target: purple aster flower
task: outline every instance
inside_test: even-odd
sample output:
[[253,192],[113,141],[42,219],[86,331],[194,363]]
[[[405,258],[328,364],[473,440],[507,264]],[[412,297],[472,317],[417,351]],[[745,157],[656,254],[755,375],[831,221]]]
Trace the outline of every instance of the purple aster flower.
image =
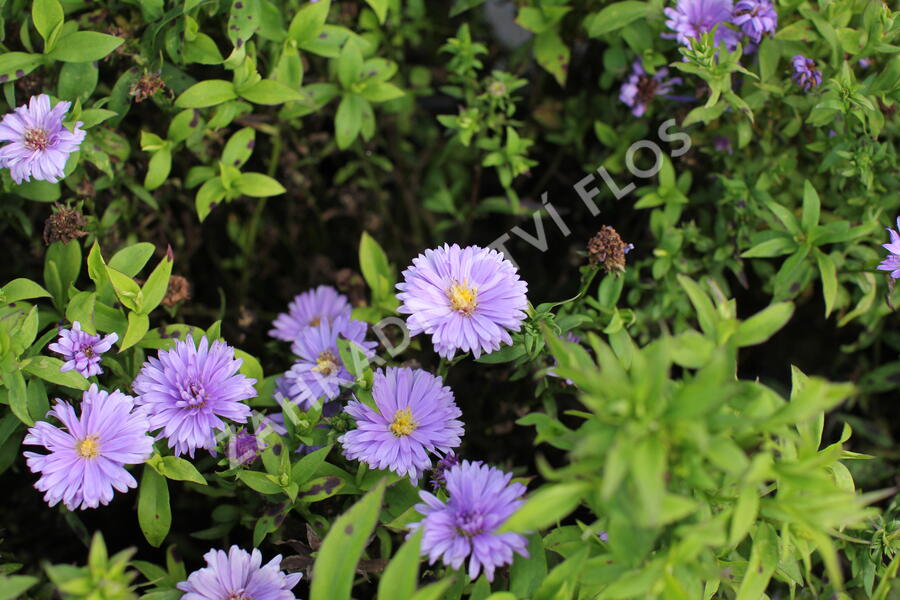
[[60,336],[56,342],[48,345],[49,350],[62,355],[66,362],[60,367],[60,371],[65,372],[75,370],[85,377],[102,374],[104,370],[100,367],[101,355],[109,350],[118,339],[117,333],[111,333],[102,338],[98,335],[93,335],[83,331],[78,321],[74,321],[71,329],[59,328]]
[[778,23],[778,15],[771,0],[738,0],[734,7],[733,18],[733,23],[741,27],[742,31],[756,44],[760,43],[764,34],[774,34]]
[[262,556],[259,550],[254,548],[251,554],[233,544],[227,553],[222,550],[210,550],[204,556],[207,566],[191,573],[186,581],[178,583],[176,587],[185,593],[180,600],[296,600],[294,594],[290,591],[300,580],[302,573],[285,574],[281,569],[281,555],[278,555],[266,564],[262,566]]
[[42,473],[34,487],[45,494],[44,498],[51,507],[62,501],[69,510],[92,508],[109,504],[116,490],[123,493],[138,485],[124,465],[142,463],[152,455],[153,438],[148,434],[149,422],[144,410],[135,406],[134,399],[116,390],[110,393],[100,390],[95,383],[83,395],[80,416],[76,416],[73,406],[59,399],[47,414],[61,422],[65,430],[46,421],[39,421],[29,429],[23,443],[27,445],[44,446],[50,453],[23,452],[32,473]]
[[458,446],[464,431],[462,422],[458,419],[462,414],[455,402],[452,390],[444,385],[441,378],[419,369],[389,367],[385,372],[375,372],[372,393],[377,410],[359,401],[350,401],[345,411],[356,419],[356,429],[347,432],[339,438],[347,458],[364,462],[371,467],[409,476],[414,486],[425,470],[431,467],[432,461],[428,454],[443,454]]
[[133,388],[138,395],[137,403],[147,406],[150,416],[151,430],[162,429],[161,436],[167,438],[176,455],[188,454],[193,458],[195,449],[204,448],[213,452],[216,446],[215,431],[224,431],[227,427],[222,417],[240,423],[247,422],[251,409],[242,401],[255,397],[254,380],[237,373],[243,361],[234,358],[234,349],[221,340],[210,345],[206,337],[202,338],[197,348],[190,336],[186,341],[176,340],[174,349],[159,351],[158,358],[149,358],[134,381]]
[[323,321],[331,322],[338,316],[350,317],[352,309],[346,297],[338,293],[333,287],[323,285],[298,295],[289,303],[289,312],[279,314],[273,323],[273,329],[269,331],[269,335],[280,340],[293,342],[304,329],[311,326],[317,326]]
[[330,322],[324,321],[318,326],[305,328],[295,340],[291,350],[300,358],[284,376],[285,382],[282,386],[286,392],[285,396],[295,402],[302,410],[309,410],[317,400],[324,396],[330,400],[339,397],[341,387],[352,383],[354,379],[342,362],[338,347],[338,339],[342,338],[355,343],[367,360],[373,356],[376,343],[364,341],[367,327],[364,322],[352,319],[346,315],[340,315]]
[[816,67],[815,61],[801,55],[793,56],[792,62],[794,70],[792,77],[795,82],[807,91],[820,85],[822,81],[821,73]]
[[64,170],[69,155],[77,150],[86,135],[85,131],[80,129],[82,122],[77,122],[72,132],[63,126],[63,120],[70,107],[70,102],[62,101],[51,108],[49,95],[42,94],[31,98],[28,105],[19,106],[11,113],[5,115],[0,123],[0,142],[10,142],[0,149],[0,168],[9,168],[13,180],[18,184],[33,177],[37,180],[56,182],[64,176]]
[[429,249],[413,260],[413,264],[403,272],[404,282],[397,283],[398,298],[402,303],[397,312],[409,315],[407,322],[411,336],[423,332],[431,335],[436,352],[444,358],[452,358],[457,350],[471,351],[477,359],[482,352],[490,353],[500,348],[501,343],[513,343],[508,331],[519,331],[528,305],[526,294],[528,285],[519,278],[515,267],[496,250],[472,246],[445,245],[434,249]]
[[678,0],[675,8],[665,8],[664,13],[668,19],[666,23],[667,27],[676,33],[672,36],[667,34],[663,37],[675,37],[679,43],[685,46],[691,46],[691,40],[698,38],[705,33],[710,33],[715,27],[715,34],[714,41],[717,46],[724,43],[729,50],[734,50],[737,46],[739,34],[725,25],[731,21],[732,13],[732,0]]
[[722,136],[716,136],[713,140],[713,145],[715,150],[719,152],[725,152],[730,155],[733,153],[731,141],[728,137]]
[[682,80],[678,77],[667,79],[669,72],[667,68],[658,69],[653,76],[648,75],[642,65],[642,59],[636,58],[632,65],[632,71],[627,80],[621,87],[619,99],[632,109],[631,113],[638,118],[644,114],[652,101],[657,96],[666,95],[670,93],[675,85],[680,84]]
[[247,465],[253,463],[258,457],[260,452],[266,448],[266,444],[259,439],[256,434],[250,432],[242,428],[229,437],[228,441],[227,454],[231,466]]
[[864,69],[868,68],[872,65],[873,61],[872,59],[868,58],[860,58],[858,61],[859,66]]
[[882,245],[889,251],[889,255],[878,265],[877,270],[891,271],[891,277],[896,279],[900,277],[900,232],[900,216],[897,220],[898,231],[896,231],[890,228],[886,228],[890,236],[890,243]]
[[429,555],[431,565],[440,557],[444,564],[458,570],[469,557],[468,576],[474,581],[483,567],[487,580],[492,582],[495,569],[512,562],[514,552],[527,557],[527,539],[523,536],[513,532],[499,533],[495,532],[523,503],[521,497],[527,488],[519,483],[510,483],[511,475],[498,469],[484,465],[480,462],[463,461],[457,466],[452,467],[446,471],[446,487],[450,499],[445,503],[427,491],[420,491],[420,497],[426,503],[415,505],[415,509],[425,517],[422,521],[409,525],[412,532],[423,527],[422,552]]

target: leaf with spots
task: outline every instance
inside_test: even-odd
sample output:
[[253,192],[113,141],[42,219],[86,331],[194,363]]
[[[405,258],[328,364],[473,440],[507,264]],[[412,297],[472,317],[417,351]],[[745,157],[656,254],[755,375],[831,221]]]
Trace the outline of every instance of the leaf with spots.
[[534,54],[538,63],[553,76],[561,86],[565,86],[570,58],[570,50],[563,42],[556,30],[550,30],[540,34],[535,38],[534,47]]
[[310,596],[310,600],[349,600],[358,562],[376,525],[382,502],[385,487],[382,481],[335,521],[324,540],[313,568]]
[[229,38],[236,48],[241,48],[253,35],[260,26],[261,18],[261,14],[259,0],[235,0],[232,4],[227,27],[227,32]]

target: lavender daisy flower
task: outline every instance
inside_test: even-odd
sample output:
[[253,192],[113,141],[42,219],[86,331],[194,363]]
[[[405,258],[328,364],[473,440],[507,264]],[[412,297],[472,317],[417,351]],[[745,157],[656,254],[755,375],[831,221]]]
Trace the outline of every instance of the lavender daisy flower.
[[778,23],[778,15],[771,0],[738,0],[734,7],[733,18],[733,23],[741,27],[742,31],[756,44],[760,43],[764,34],[774,34]]
[[80,129],[82,122],[77,122],[73,132],[63,126],[63,120],[72,103],[64,101],[59,102],[51,109],[49,96],[42,94],[31,98],[28,105],[19,106],[12,113],[5,115],[0,123],[0,142],[10,142],[0,149],[0,168],[9,168],[13,180],[18,184],[33,177],[37,180],[56,182],[64,176],[65,165],[69,155],[77,149],[87,133]]
[[443,454],[458,446],[464,431],[462,422],[458,419],[462,414],[455,402],[452,390],[444,385],[441,378],[419,369],[389,368],[384,372],[375,372],[372,393],[378,411],[359,401],[350,401],[345,411],[356,419],[356,428],[338,438],[348,459],[364,461],[371,467],[409,476],[414,486],[425,470],[431,467],[432,461],[428,454]]
[[450,468],[460,464],[459,457],[452,450],[439,460],[433,471],[431,478],[432,489],[436,491],[446,486],[446,471]]
[[172,351],[160,350],[157,358],[149,358],[134,381],[133,388],[138,395],[137,403],[148,406],[151,430],[162,429],[161,435],[168,439],[168,444],[177,455],[188,454],[193,458],[195,449],[202,448],[214,451],[216,444],[215,431],[224,431],[227,426],[222,419],[226,418],[239,423],[247,422],[251,409],[242,401],[255,397],[254,380],[237,373],[243,361],[234,358],[234,349],[221,340],[210,345],[205,336],[196,348],[191,337],[185,341],[177,340]]
[[427,491],[420,491],[420,497],[426,503],[415,505],[415,509],[425,517],[422,521],[410,525],[411,532],[423,527],[422,554],[428,554],[432,565],[439,557],[444,564],[458,570],[468,557],[468,576],[474,581],[483,567],[487,580],[492,582],[495,569],[512,562],[514,552],[527,557],[527,539],[523,536],[513,532],[499,533],[495,531],[524,503],[521,499],[526,487],[519,483],[510,483],[511,475],[498,469],[484,465],[480,462],[463,461],[459,465],[448,468],[445,477],[449,498],[446,504]]
[[24,452],[28,466],[33,473],[42,473],[34,488],[45,493],[44,499],[52,507],[61,501],[70,510],[92,508],[109,504],[116,490],[123,493],[138,485],[124,465],[142,463],[152,455],[153,438],[148,434],[149,424],[145,411],[139,408],[134,410],[134,399],[116,390],[110,393],[100,390],[94,383],[83,395],[80,416],[76,416],[74,408],[69,403],[59,400],[47,414],[60,420],[65,430],[46,421],[39,421],[29,429],[23,443],[27,445],[44,446],[50,454],[40,454],[28,451]]
[[882,245],[889,251],[889,255],[878,265],[877,270],[891,271],[890,276],[895,279],[900,278],[900,232],[900,217],[897,217],[897,224],[898,230],[896,231],[890,228],[886,228],[890,236],[890,243]]
[[324,321],[332,322],[338,316],[350,317],[352,309],[346,297],[338,293],[333,287],[323,285],[298,295],[289,303],[289,312],[279,314],[273,323],[273,329],[269,331],[269,335],[280,340],[293,342],[304,329],[317,326]]
[[645,113],[653,99],[657,96],[670,94],[674,86],[683,82],[679,77],[667,79],[669,72],[667,68],[661,68],[652,76],[648,75],[642,65],[642,60],[638,58],[633,62],[631,74],[621,88],[619,98],[623,103],[630,107],[633,115],[639,117]]
[[665,8],[664,13],[668,19],[665,24],[674,32],[674,36],[680,44],[691,47],[691,40],[698,38],[705,33],[710,33],[715,27],[714,41],[717,46],[724,43],[728,50],[734,50],[738,42],[738,33],[725,25],[731,21],[732,13],[732,0],[678,0],[675,8]]
[[815,61],[801,55],[793,56],[792,63],[794,70],[792,77],[794,81],[806,91],[818,86],[821,84],[822,80],[821,72],[817,69]]
[[178,583],[176,587],[185,593],[180,600],[297,600],[291,590],[301,579],[302,573],[285,574],[281,569],[281,555],[278,555],[266,564],[262,566],[262,556],[259,550],[254,548],[251,554],[233,544],[227,553],[222,550],[210,550],[204,556],[207,566],[191,573],[186,581]]
[[441,357],[452,358],[457,350],[471,351],[477,359],[482,352],[490,353],[498,349],[502,343],[513,343],[508,331],[518,331],[525,317],[527,284],[519,278],[515,267],[498,251],[475,246],[463,247],[446,245],[428,250],[414,259],[412,265],[403,272],[404,282],[397,284],[398,298],[402,303],[397,312],[409,315],[407,322],[411,336],[423,332],[430,334],[436,351]]
[[108,351],[118,339],[117,333],[111,333],[102,338],[98,335],[93,335],[83,331],[78,321],[74,321],[71,329],[59,328],[60,336],[56,342],[48,345],[49,350],[62,355],[66,362],[60,367],[60,371],[65,372],[75,370],[85,377],[102,374],[103,370],[100,366],[102,354]]
[[301,332],[292,345],[292,350],[300,359],[284,374],[286,397],[295,402],[303,410],[309,410],[317,400],[324,396],[331,401],[340,395],[340,388],[353,382],[353,378],[342,362],[338,348],[338,339],[342,338],[355,343],[367,360],[374,355],[375,342],[364,341],[367,327],[364,322],[352,319],[345,315],[340,315],[331,322],[325,321],[315,327],[308,327]]
[[253,433],[242,428],[229,438],[227,450],[227,456],[232,467],[251,464],[258,458],[260,452],[266,448],[266,444]]

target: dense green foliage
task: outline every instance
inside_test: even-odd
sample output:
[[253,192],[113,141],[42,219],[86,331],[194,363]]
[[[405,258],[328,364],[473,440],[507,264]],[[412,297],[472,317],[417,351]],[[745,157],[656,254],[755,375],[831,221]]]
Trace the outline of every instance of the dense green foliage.
[[[0,79],[6,113],[40,93],[73,103],[65,123],[82,122],[87,135],[60,182],[16,183],[3,168],[0,225],[6,258],[0,278],[0,475],[7,491],[0,506],[0,597],[171,600],[206,550],[237,544],[284,556],[283,569],[305,572],[295,596],[313,600],[470,598],[474,600],[835,598],[884,600],[900,597],[900,503],[897,499],[900,366],[894,279],[877,268],[900,206],[897,140],[900,133],[900,14],[881,0],[785,0],[776,4],[779,30],[756,47],[715,48],[709,34],[687,49],[665,36],[664,0],[364,1],[234,0],[0,0]],[[501,466],[529,487],[526,503],[503,527],[529,536],[529,551],[489,582],[420,558],[421,535],[405,537],[419,493],[408,479],[345,459],[336,438],[353,425],[349,417],[276,404],[275,381],[291,364],[288,346],[268,339],[269,324],[294,295],[324,282],[349,295],[357,319],[386,323],[375,361],[360,360],[350,345],[340,346],[358,398],[369,394],[374,370],[384,365],[421,365],[442,376],[455,393],[467,428],[459,455]],[[61,325],[77,321],[90,333],[118,333],[115,349],[103,357],[102,387],[127,391],[147,357],[189,335],[228,340],[259,393],[249,403],[260,416],[284,409],[287,435],[268,434],[258,462],[240,466],[202,451],[190,461],[158,443],[152,459],[132,470],[140,488],[90,512],[46,506],[22,455],[24,436],[57,397],[76,401],[91,383],[47,349]],[[401,345],[395,285],[414,256],[443,242],[502,246],[529,285],[529,315],[513,344],[479,358],[438,359],[426,334]],[[657,97],[639,118],[618,97],[635,57],[682,80],[672,97]],[[623,271],[584,248],[603,224],[634,244]],[[824,83],[808,92],[790,78],[795,54],[815,59]],[[189,280],[192,294],[175,295],[174,275]]]

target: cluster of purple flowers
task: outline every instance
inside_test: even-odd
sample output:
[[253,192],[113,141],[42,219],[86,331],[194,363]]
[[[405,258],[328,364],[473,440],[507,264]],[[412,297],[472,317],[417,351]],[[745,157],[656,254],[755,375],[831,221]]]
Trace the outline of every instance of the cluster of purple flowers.
[[[741,39],[741,34],[746,35],[752,43],[759,44],[764,36],[774,34],[778,23],[778,15],[771,0],[740,0],[732,6],[732,0],[678,0],[675,7],[664,9],[667,27],[675,33],[671,34],[680,44],[688,46],[701,35],[715,31],[714,38],[716,45],[724,44],[728,50],[734,50]],[[736,29],[728,26],[733,25]]]

